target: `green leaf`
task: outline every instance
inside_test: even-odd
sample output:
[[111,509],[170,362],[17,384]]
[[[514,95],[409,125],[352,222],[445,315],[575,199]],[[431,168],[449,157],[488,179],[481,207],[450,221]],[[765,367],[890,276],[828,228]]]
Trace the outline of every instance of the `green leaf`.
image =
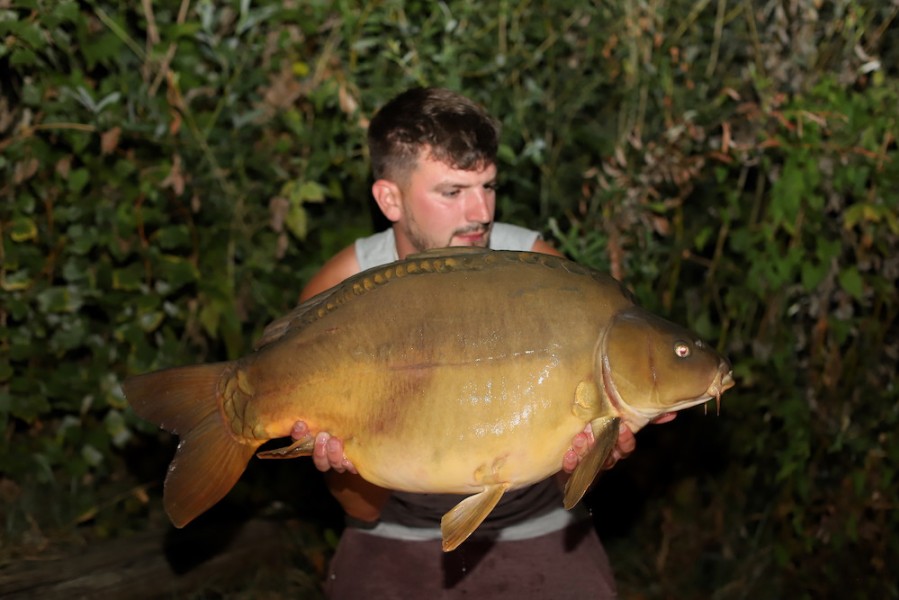
[[158,311],[146,313],[139,316],[138,322],[142,330],[148,333],[155,331],[164,320],[164,313]]
[[81,455],[87,464],[93,467],[97,467],[103,463],[105,458],[103,453],[92,445],[87,444],[82,447]]
[[37,296],[38,305],[42,313],[56,313],[75,312],[82,306],[82,299],[80,294],[75,287],[50,287],[40,292]]
[[827,273],[828,269],[827,265],[817,264],[808,262],[802,265],[802,269],[801,276],[802,284],[805,290],[810,291],[814,290],[823,280]]
[[861,300],[864,293],[864,282],[857,268],[853,267],[849,267],[840,271],[838,278],[841,288],[857,300]]
[[711,226],[706,226],[696,233],[694,237],[694,247],[698,250],[703,250],[715,232]]
[[80,224],[75,224],[68,228],[67,233],[69,240],[68,250],[74,254],[80,256],[84,256],[93,249],[98,240],[97,232],[93,228],[87,229]]
[[120,290],[134,291],[139,290],[143,286],[145,273],[143,265],[139,263],[134,263],[124,268],[116,269],[113,272],[113,282],[112,280],[113,289]]
[[774,183],[771,202],[771,214],[776,225],[784,227],[788,232],[792,233],[795,227],[795,223],[799,213],[802,199],[806,193],[807,188],[805,178],[805,173],[795,158],[791,156],[784,166],[779,180]]
[[839,257],[842,249],[841,241],[838,239],[828,239],[825,237],[818,237],[816,243],[816,250],[815,255],[820,262],[825,265],[830,264],[833,259]]
[[51,408],[48,400],[40,394],[14,394],[11,399],[10,404],[10,414],[28,423],[32,423],[42,415],[48,412]]
[[82,191],[90,179],[90,175],[86,168],[80,168],[78,169],[74,169],[69,175],[67,182],[67,186],[70,192],[77,194]]
[[67,282],[75,284],[82,282],[90,278],[92,273],[89,266],[84,258],[78,257],[72,257],[65,262],[62,268],[62,273],[63,277]]
[[74,350],[82,346],[88,333],[87,326],[85,320],[73,315],[73,318],[62,321],[55,329],[52,337],[50,341],[50,349],[59,356],[69,350]]
[[318,183],[314,181],[304,181],[299,189],[298,198],[300,202],[308,202],[319,203],[325,200],[326,189]]
[[29,48],[15,48],[11,54],[10,61],[10,65],[13,67],[29,67],[37,65],[41,62],[35,52]]
[[37,237],[38,231],[37,227],[33,219],[24,216],[20,216],[13,219],[10,229],[10,236],[13,241],[19,243],[33,240]]
[[178,256],[170,255],[164,255],[160,257],[158,277],[165,280],[171,287],[169,294],[187,284],[195,282],[199,279],[199,272],[196,266],[192,262]]
[[53,9],[52,12],[55,17],[61,21],[74,22],[79,16],[79,8],[77,2],[74,0],[60,0]]
[[82,48],[84,56],[87,60],[88,66],[92,69],[99,63],[111,62],[111,60],[119,57],[124,50],[122,41],[115,35],[107,31],[98,35],[88,36]]
[[132,439],[132,432],[127,426],[126,421],[122,412],[118,410],[112,409],[107,414],[104,420],[105,429],[108,434],[113,445],[118,448],[124,448],[127,443]]
[[38,22],[32,22],[28,20],[20,20],[16,21],[3,21],[0,31],[8,32],[8,34],[16,37],[32,49],[37,50],[44,46],[45,42],[44,34]]
[[292,203],[286,216],[285,223],[292,234],[299,240],[305,240],[308,230],[308,217],[307,212],[299,203]]
[[160,247],[166,250],[170,250],[180,248],[185,248],[190,246],[190,231],[186,225],[182,224],[168,227],[159,230],[156,234]]
[[218,333],[218,329],[222,314],[221,302],[209,301],[204,304],[200,310],[199,315],[199,321],[206,333],[212,337],[216,337]]

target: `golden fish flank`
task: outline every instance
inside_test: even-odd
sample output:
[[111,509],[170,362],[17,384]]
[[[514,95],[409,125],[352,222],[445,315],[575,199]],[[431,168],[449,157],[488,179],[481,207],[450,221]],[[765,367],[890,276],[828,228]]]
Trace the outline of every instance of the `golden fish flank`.
[[442,521],[445,550],[455,548],[476,529],[507,490],[529,485],[557,473],[572,438],[589,423],[598,442],[569,479],[565,495],[566,508],[578,502],[614,446],[620,421],[636,431],[656,416],[705,402],[734,385],[730,364],[689,332],[636,306],[630,294],[613,278],[563,259],[535,253],[453,248],[429,252],[360,274],[301,305],[266,329],[254,352],[233,362],[176,368],[129,378],[122,387],[137,414],[182,437],[165,484],[165,508],[175,525],[183,526],[227,495],[262,442],[288,436],[295,420],[306,421],[312,435],[283,449],[259,453],[262,458],[287,458],[311,454],[314,433],[324,430],[343,439],[346,453],[364,479],[387,488],[412,492],[449,493],[468,495]]

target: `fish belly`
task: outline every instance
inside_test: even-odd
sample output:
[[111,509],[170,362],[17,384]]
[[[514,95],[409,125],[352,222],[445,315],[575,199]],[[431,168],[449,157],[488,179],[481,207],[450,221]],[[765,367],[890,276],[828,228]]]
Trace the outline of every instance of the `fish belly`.
[[486,484],[509,483],[514,489],[539,481],[560,470],[562,458],[573,437],[585,427],[587,421],[577,418],[572,410],[574,385],[565,381],[562,373],[534,377],[528,373],[542,371],[518,363],[513,376],[479,378],[467,368],[446,369],[446,373],[433,375],[432,384],[421,396],[406,396],[401,415],[394,414],[387,422],[377,419],[362,427],[346,443],[346,454],[366,479],[381,486],[411,492],[446,493],[468,493],[481,490]]

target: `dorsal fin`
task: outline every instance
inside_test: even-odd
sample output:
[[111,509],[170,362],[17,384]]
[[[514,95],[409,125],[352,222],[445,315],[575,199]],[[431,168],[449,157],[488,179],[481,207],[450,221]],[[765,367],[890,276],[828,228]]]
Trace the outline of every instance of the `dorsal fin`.
[[482,254],[492,252],[489,248],[466,246],[457,246],[455,247],[447,247],[435,248],[408,255],[406,260],[422,260],[450,256]]

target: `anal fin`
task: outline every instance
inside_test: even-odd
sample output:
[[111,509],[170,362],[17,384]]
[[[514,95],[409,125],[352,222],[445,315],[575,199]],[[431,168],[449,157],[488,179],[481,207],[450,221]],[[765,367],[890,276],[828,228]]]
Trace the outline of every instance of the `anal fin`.
[[581,460],[569,479],[565,488],[564,505],[565,509],[571,509],[577,504],[586,492],[612,451],[618,439],[620,418],[616,416],[608,416],[594,419],[591,424],[595,440],[595,444],[587,455]]
[[441,528],[443,540],[442,547],[445,552],[452,551],[470,536],[490,513],[508,488],[508,483],[488,485],[482,492],[466,498],[444,515],[441,521]]

